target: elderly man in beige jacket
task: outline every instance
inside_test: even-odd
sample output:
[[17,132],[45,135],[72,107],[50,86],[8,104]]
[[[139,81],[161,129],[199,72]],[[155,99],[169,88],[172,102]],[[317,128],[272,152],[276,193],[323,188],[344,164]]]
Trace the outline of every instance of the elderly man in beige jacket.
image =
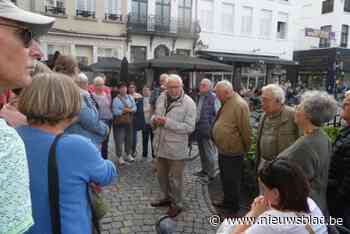
[[167,84],[167,91],[161,94],[157,101],[155,112],[151,119],[151,123],[155,134],[153,143],[154,147],[154,153],[157,158],[156,165],[158,179],[161,189],[164,194],[164,198],[151,204],[154,207],[169,206],[168,215],[172,217],[176,216],[182,211],[183,205],[182,193],[183,191],[183,172],[185,164],[184,160],[188,154],[188,140],[189,134],[193,132],[195,128],[196,114],[196,106],[194,102],[189,96],[184,93],[182,79],[177,75],[170,75]]

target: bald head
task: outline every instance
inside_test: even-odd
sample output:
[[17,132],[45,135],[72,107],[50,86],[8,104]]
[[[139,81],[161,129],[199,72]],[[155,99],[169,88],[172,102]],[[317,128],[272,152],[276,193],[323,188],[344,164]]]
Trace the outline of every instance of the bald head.
[[223,80],[223,81],[218,82],[215,88],[215,89],[217,96],[220,100],[220,101],[224,102],[228,99],[233,96],[234,92],[232,84],[228,81],[227,80]]

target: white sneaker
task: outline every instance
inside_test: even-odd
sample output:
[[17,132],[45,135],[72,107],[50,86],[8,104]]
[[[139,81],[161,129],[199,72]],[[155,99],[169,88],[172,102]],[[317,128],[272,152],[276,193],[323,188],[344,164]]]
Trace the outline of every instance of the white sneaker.
[[125,162],[123,158],[121,156],[118,160],[118,164],[121,165],[125,165]]
[[135,160],[130,154],[127,156],[126,155],[126,160],[132,162],[136,161]]

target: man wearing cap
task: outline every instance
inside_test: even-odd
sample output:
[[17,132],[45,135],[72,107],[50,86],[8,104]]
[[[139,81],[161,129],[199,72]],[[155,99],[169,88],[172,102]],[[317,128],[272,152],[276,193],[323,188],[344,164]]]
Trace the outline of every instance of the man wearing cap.
[[[30,72],[33,62],[29,56],[29,48],[33,37],[38,37],[48,32],[54,22],[54,18],[43,16],[22,10],[8,0],[0,0],[0,88],[1,90],[28,86],[31,82]],[[16,131],[7,125],[5,120],[0,118],[0,214],[7,214],[5,215],[0,215],[0,233],[25,233],[33,224],[29,186],[29,177],[24,145]]]

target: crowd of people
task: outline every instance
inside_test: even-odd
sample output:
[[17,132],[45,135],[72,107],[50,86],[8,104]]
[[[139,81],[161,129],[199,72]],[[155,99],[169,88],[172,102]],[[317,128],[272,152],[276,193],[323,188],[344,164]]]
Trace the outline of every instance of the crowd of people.
[[[210,184],[219,170],[224,195],[223,200],[212,203],[223,210],[223,217],[238,217],[241,199],[240,190],[244,159],[252,143],[252,127],[250,121],[250,107],[244,96],[235,91],[231,83],[225,80],[219,82],[214,86],[209,79],[201,79],[198,95],[193,98],[185,93],[181,76],[174,74],[161,74],[158,88],[142,87],[142,94],[138,93],[135,83],[120,83],[118,87],[107,88],[104,76],[96,76],[91,85],[87,76],[79,71],[78,65],[73,57],[59,54],[50,67],[36,60],[40,54],[34,40],[48,31],[54,22],[52,18],[21,10],[8,0],[0,0],[0,83],[3,105],[0,111],[0,233],[67,233],[82,234],[93,233],[97,228],[92,220],[90,189],[115,183],[118,175],[118,167],[135,161],[137,157],[137,133],[142,131],[142,159],[148,158],[150,142],[152,147],[150,156],[155,164],[156,174],[163,195],[150,204],[154,207],[168,207],[167,216],[176,217],[184,210],[183,177],[189,150],[189,136],[197,140],[202,169],[194,174]],[[347,123],[333,145],[321,127],[335,116],[338,104],[331,95],[321,91],[307,91],[302,94],[296,108],[289,107],[287,102],[288,96],[284,88],[276,84],[269,84],[261,89],[259,100],[263,114],[258,124],[256,162],[260,194],[254,201],[246,217],[262,218],[267,216],[282,217],[296,217],[306,215],[317,218],[333,216],[342,218],[345,227],[350,228],[349,204],[350,186],[349,154],[350,150],[350,93],[345,94],[341,116]],[[336,233],[332,226],[312,223],[301,226],[297,224],[279,225],[243,223],[234,227],[231,233]],[[116,164],[109,159],[108,144],[109,134],[113,135],[117,159]]]

